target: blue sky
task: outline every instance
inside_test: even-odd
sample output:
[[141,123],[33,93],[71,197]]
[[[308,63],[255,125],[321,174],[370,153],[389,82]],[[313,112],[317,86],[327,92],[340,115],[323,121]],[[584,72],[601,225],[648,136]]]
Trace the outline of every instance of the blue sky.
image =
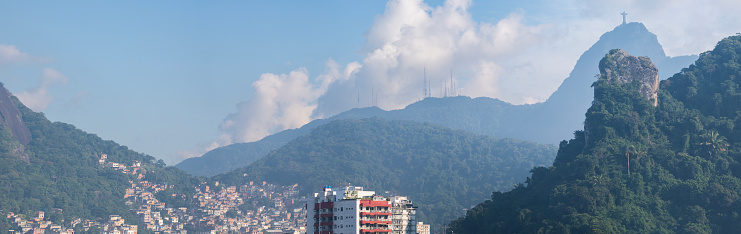
[[0,11],[0,44],[14,45],[22,52],[41,60],[2,68],[0,78],[13,93],[38,85],[44,67],[55,69],[69,78],[67,84],[50,87],[55,100],[44,111],[50,120],[71,123],[84,130],[161,158],[177,149],[186,149],[215,137],[217,124],[233,110],[236,103],[249,97],[251,82],[265,72],[281,72],[299,66],[320,70],[328,57],[342,62],[359,59],[356,51],[363,46],[363,34],[372,22],[373,16],[383,11],[384,2],[368,1],[351,4],[347,1],[294,2],[282,1],[228,2],[220,4],[181,4],[175,1],[150,1],[134,4],[110,1],[70,2],[62,1],[39,4],[21,1],[3,2]]
[[366,93],[364,83],[389,90],[378,104],[385,109],[401,108],[419,98],[415,75],[426,66],[431,77],[455,67],[455,79],[464,95],[494,97],[517,104],[544,101],[568,74],[579,55],[603,34],[621,22],[619,11],[628,10],[630,19],[642,22],[656,34],[670,56],[699,53],[710,48],[719,40],[738,31],[741,21],[732,10],[741,7],[733,1],[718,1],[703,7],[691,6],[692,1],[656,1],[652,2],[572,1],[391,1],[226,1],[222,2],[166,1],[115,2],[109,1],[54,1],[50,2],[2,1],[0,5],[0,81],[12,92],[53,121],[65,122],[173,164],[185,158],[199,155],[211,148],[237,142],[253,141],[269,133],[300,126],[313,119],[329,116],[361,104],[342,102],[351,93]]

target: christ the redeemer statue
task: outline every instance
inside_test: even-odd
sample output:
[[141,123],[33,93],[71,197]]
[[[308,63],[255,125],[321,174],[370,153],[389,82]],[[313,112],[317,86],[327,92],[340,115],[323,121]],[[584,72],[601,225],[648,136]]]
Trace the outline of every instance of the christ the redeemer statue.
[[626,13],[625,11],[621,13],[619,13],[623,16],[623,20],[622,24],[626,24],[626,15],[628,15],[628,13]]

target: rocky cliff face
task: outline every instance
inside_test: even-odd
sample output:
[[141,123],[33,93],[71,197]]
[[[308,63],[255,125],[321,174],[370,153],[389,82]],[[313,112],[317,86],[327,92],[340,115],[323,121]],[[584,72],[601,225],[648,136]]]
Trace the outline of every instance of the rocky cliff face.
[[641,83],[640,93],[646,98],[653,101],[653,105],[657,106],[658,102],[658,98],[657,94],[659,86],[660,78],[658,69],[648,57],[635,57],[630,55],[625,51],[621,49],[613,49],[601,60],[599,65],[600,75],[609,82],[619,82],[623,84],[638,81]]
[[584,114],[591,105],[593,98],[592,84],[596,81],[595,75],[599,74],[598,63],[610,50],[618,48],[626,51],[634,56],[648,56],[661,72],[662,79],[668,78],[691,64],[699,57],[695,55],[691,56],[667,57],[658,41],[656,36],[652,33],[641,23],[634,22],[617,26],[614,30],[603,34],[596,43],[581,55],[570,75],[566,78],[558,89],[531,115],[530,119],[523,120],[521,125],[516,127],[517,131],[507,137],[532,140],[543,143],[556,143],[565,139],[571,139],[574,131],[583,128],[583,122]]
[[11,129],[14,139],[16,140],[24,146],[28,145],[31,139],[31,134],[28,128],[22,120],[20,111],[12,100],[10,92],[6,88],[0,84],[0,114],[2,118],[2,124],[4,124]]

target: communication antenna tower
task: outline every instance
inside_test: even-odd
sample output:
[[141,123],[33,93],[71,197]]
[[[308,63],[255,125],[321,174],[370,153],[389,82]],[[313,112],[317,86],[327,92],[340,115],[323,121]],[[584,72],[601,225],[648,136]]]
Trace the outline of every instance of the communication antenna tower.
[[451,96],[458,96],[455,93],[455,86],[453,80],[453,78],[452,67],[450,71],[450,75],[451,91]]
[[428,86],[426,76],[426,68],[425,66],[423,72],[424,80],[423,95],[423,99],[427,97],[428,97]]

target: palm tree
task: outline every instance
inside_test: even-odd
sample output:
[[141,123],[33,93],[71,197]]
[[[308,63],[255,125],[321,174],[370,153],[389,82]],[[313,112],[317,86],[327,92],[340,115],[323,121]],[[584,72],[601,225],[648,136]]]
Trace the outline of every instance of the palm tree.
[[718,132],[714,130],[712,130],[701,135],[701,137],[705,140],[699,144],[702,145],[708,148],[708,152],[711,157],[714,153],[718,154],[717,153],[725,151],[729,145],[726,141],[726,137],[720,136]]
[[630,159],[629,155],[631,151],[635,152],[635,146],[631,145],[627,145],[625,150],[626,156],[628,160],[627,161],[627,169],[628,175],[630,178]]
[[647,150],[645,146],[643,147],[639,147],[636,149],[634,149],[634,153],[636,157],[636,160],[639,164],[640,159],[647,154]]

